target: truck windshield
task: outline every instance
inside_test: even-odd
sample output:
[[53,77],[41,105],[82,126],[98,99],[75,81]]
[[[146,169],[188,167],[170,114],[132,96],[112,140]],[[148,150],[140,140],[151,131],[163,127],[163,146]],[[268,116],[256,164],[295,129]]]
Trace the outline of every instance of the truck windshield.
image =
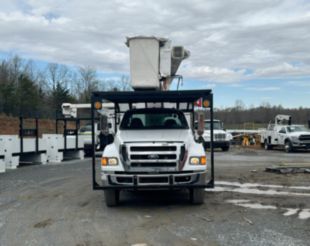
[[91,132],[92,131],[92,127],[91,124],[86,124],[88,125],[85,125],[80,128],[80,132],[82,133],[87,132]]
[[[222,125],[220,121],[214,121],[213,125],[213,129],[216,130],[220,130],[222,129]],[[206,130],[210,130],[211,126],[210,127],[210,122],[205,122],[205,128]]]
[[287,132],[299,132],[308,131],[305,126],[301,125],[298,126],[298,125],[294,126],[288,126],[287,128]]
[[188,129],[188,125],[185,117],[183,113],[179,111],[172,109],[138,109],[136,110],[127,111],[124,116],[121,124],[120,129],[133,130],[142,129],[140,130],[147,129]]

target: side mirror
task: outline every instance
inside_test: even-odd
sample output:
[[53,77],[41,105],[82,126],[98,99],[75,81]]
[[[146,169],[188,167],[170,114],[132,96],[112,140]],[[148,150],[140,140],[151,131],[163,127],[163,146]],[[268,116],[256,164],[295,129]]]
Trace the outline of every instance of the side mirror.
[[204,122],[205,118],[203,113],[199,113],[201,114],[198,114],[198,128],[197,132],[199,136],[202,136],[204,132]]

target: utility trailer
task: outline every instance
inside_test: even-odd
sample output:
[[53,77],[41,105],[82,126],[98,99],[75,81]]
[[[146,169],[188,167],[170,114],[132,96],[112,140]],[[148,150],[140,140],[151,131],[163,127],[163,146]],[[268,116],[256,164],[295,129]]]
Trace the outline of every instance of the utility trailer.
[[[211,90],[193,90],[189,91],[146,91],[124,92],[93,92],[91,104],[92,132],[92,182],[94,190],[104,190],[107,207],[118,205],[120,191],[127,190],[163,190],[188,189],[190,193],[190,201],[195,204],[201,204],[204,200],[204,188],[214,188],[214,163],[213,140],[213,95]],[[114,118],[115,134],[113,143],[106,146],[99,163],[95,155],[95,114],[102,106],[104,102],[114,103]],[[201,98],[205,105],[210,111],[210,161],[207,166],[206,154],[203,145],[195,136],[195,130],[194,103]],[[97,172],[100,167],[100,180],[98,181]],[[200,134],[203,134],[203,119],[201,125]],[[210,176],[206,166],[211,167]]]

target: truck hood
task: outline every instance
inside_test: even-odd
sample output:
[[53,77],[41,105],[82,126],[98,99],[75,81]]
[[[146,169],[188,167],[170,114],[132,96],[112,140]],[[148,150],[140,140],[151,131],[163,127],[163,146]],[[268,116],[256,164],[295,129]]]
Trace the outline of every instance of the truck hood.
[[165,142],[172,141],[174,142],[179,141],[186,142],[188,138],[192,135],[190,130],[186,129],[178,130],[170,130],[172,129],[166,130],[161,129],[159,130],[133,130],[119,131],[119,138],[121,142],[147,142],[152,141]]
[[[213,133],[216,134],[223,133],[221,134],[226,134],[226,131],[222,130],[213,130]],[[210,136],[211,132],[211,130],[205,130],[203,136]]]
[[300,132],[294,132],[288,133],[289,136],[294,137],[298,137],[302,135],[310,135],[310,132],[304,131]]

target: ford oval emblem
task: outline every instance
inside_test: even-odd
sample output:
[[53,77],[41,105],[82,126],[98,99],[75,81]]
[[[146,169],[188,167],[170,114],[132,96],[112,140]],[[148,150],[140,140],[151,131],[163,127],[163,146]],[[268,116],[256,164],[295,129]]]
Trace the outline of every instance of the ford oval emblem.
[[149,154],[147,157],[147,158],[152,160],[159,159],[159,155],[157,154]]

